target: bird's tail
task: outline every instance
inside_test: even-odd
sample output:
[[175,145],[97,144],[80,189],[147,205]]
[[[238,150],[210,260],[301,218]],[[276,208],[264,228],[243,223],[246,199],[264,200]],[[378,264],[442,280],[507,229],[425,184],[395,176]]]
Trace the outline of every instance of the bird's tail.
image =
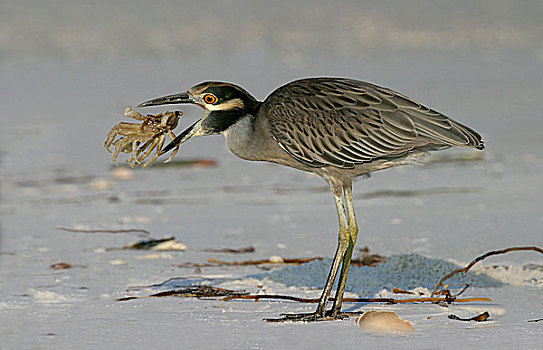
[[462,124],[442,115],[436,116],[432,118],[414,118],[415,127],[419,135],[427,138],[432,144],[448,146],[453,146],[467,148],[474,148],[481,150],[485,148],[483,139],[479,133],[469,127]]

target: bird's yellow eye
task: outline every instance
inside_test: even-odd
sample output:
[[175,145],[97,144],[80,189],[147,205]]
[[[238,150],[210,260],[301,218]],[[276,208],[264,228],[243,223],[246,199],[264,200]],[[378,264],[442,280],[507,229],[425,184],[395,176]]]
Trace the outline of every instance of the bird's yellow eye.
[[212,94],[208,94],[210,93],[203,95],[203,101],[208,104],[214,104],[217,100],[217,98]]

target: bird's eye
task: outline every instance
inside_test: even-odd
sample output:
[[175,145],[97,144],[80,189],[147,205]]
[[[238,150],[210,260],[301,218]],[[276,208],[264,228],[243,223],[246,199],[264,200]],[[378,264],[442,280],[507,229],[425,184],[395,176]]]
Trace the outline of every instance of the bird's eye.
[[208,93],[203,96],[203,101],[208,104],[214,104],[217,100],[216,96],[213,95]]

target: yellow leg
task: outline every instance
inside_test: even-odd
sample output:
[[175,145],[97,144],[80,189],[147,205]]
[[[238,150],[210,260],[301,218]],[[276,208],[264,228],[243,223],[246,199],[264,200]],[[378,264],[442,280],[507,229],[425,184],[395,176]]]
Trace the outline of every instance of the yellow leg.
[[324,288],[316,312],[316,317],[324,317],[326,312],[326,307],[339,267],[349,243],[349,237],[347,223],[347,219],[345,214],[345,210],[341,193],[341,189],[337,190],[331,185],[332,193],[333,191],[338,216],[339,224],[338,244],[332,265]]
[[[306,322],[342,319],[349,316],[348,313],[341,313],[342,297],[347,273],[355,243],[357,230],[352,203],[352,186],[351,182],[340,185],[338,183],[330,181],[329,185],[334,196],[338,216],[339,224],[338,244],[329,274],[321,295],[317,309],[314,313],[290,314],[285,314],[282,319],[272,319],[269,321],[301,321]],[[343,267],[341,272],[338,290],[333,308],[328,313],[326,309],[333,285],[340,267],[343,262]]]
[[352,199],[352,183],[344,186],[345,203],[347,215],[347,223],[348,245],[343,258],[342,266],[337,289],[332,310],[332,316],[338,315],[341,311],[342,304],[345,285],[354,247],[357,239],[358,230]]

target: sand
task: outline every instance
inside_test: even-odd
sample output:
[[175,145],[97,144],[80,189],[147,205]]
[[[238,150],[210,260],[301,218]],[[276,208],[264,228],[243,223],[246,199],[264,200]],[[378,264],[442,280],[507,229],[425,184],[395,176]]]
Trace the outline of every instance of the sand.
[[[493,301],[443,306],[432,304],[345,304],[346,311],[392,311],[415,327],[410,334],[383,335],[363,333],[353,319],[311,324],[269,324],[262,320],[286,312],[311,312],[315,306],[283,301],[222,301],[214,299],[148,298],[119,302],[117,298],[154,293],[189,282],[252,292],[317,297],[330,260],[326,259],[295,267],[263,269],[254,266],[183,268],[176,265],[186,262],[205,263],[208,258],[236,261],[283,257],[332,257],[337,239],[337,220],[331,196],[322,179],[276,165],[240,161],[226,150],[222,136],[193,139],[182,147],[175,160],[212,159],[216,166],[156,166],[146,169],[116,169],[102,145],[108,130],[122,119],[123,108],[157,96],[178,92],[202,80],[217,79],[238,82],[261,99],[277,86],[301,76],[349,76],[392,87],[482,132],[488,148],[483,153],[441,152],[435,156],[469,158],[455,161],[437,157],[428,166],[390,169],[354,183],[355,206],[360,228],[358,246],[392,258],[377,268],[353,268],[348,284],[348,296],[393,296],[390,288],[397,287],[425,293],[439,275],[488,251],[512,246],[543,245],[543,158],[540,151],[543,147],[541,24],[537,9],[495,8],[492,1],[483,2],[481,15],[467,3],[447,10],[433,4],[418,10],[350,2],[326,22],[328,6],[302,18],[297,26],[288,15],[287,4],[272,8],[242,5],[241,31],[230,29],[232,13],[220,6],[209,16],[199,7],[182,8],[172,2],[170,11],[199,21],[174,21],[155,8],[119,5],[89,10],[60,1],[39,12],[40,4],[7,2],[2,23],[1,49],[0,162],[1,197],[0,296],[0,349],[145,348],[267,349],[274,348],[470,349],[507,348],[540,349],[543,342],[543,321],[529,322],[543,318],[542,256],[535,253],[513,253],[484,260],[468,279],[479,286],[468,289],[466,297],[489,297]],[[186,251],[141,251],[117,249],[145,238],[139,234],[80,233],[61,231],[57,227],[88,230],[145,229],[155,238],[174,237],[186,246]],[[217,39],[187,40],[197,24],[222,20],[228,38],[247,33],[242,43],[220,46]],[[356,32],[332,23],[362,12],[374,20]],[[203,115],[200,108],[186,105],[177,133]],[[254,253],[238,255],[204,252],[205,248],[236,248],[254,246]],[[374,34],[386,44],[373,44],[365,33],[386,23],[390,35]],[[466,319],[488,310],[488,322],[465,322],[448,319],[450,313]],[[134,32],[127,10],[141,23],[153,23],[153,31],[138,26]],[[330,24],[313,31],[301,30],[319,19]],[[248,20],[264,10],[263,28]],[[163,34],[178,26],[184,40]],[[154,33],[166,41],[143,40],[145,33]],[[69,269],[51,269],[57,263],[71,264]],[[420,13],[427,13],[428,23],[420,23]],[[333,50],[321,46],[337,43]]]

